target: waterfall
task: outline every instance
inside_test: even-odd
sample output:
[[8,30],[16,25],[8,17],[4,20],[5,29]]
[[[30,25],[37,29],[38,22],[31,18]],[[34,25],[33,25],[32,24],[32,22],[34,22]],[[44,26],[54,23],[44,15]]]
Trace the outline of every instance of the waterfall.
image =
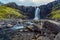
[[40,11],[41,10],[37,7],[35,11],[35,15],[34,20],[39,20],[40,18],[40,14],[39,16]]

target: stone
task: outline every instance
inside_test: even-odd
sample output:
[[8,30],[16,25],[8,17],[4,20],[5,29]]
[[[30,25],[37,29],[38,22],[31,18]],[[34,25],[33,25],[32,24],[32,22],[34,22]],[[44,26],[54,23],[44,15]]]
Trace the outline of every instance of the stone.
[[14,25],[11,24],[7,24],[7,27],[10,28]]
[[47,37],[41,36],[36,40],[51,40]]
[[54,33],[56,33],[60,32],[60,26],[59,26],[56,24],[52,22],[46,21],[45,21],[43,25],[43,28],[45,28],[49,30]]
[[56,35],[54,40],[60,40],[60,33],[59,33]]
[[1,28],[3,28],[1,24],[0,27]]

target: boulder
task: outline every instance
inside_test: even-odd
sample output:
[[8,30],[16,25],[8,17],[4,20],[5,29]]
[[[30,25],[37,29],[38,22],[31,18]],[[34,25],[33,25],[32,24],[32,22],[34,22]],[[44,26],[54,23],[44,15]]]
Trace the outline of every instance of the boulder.
[[14,25],[11,24],[7,24],[7,27],[10,28]]
[[56,24],[59,22],[55,23],[53,23],[53,20],[52,22],[46,21],[45,21],[43,25],[43,28],[45,28],[51,31],[52,32],[56,33],[60,32],[60,25]]
[[2,25],[0,25],[0,29],[3,28]]
[[60,33],[58,33],[55,38],[54,40],[60,40]]

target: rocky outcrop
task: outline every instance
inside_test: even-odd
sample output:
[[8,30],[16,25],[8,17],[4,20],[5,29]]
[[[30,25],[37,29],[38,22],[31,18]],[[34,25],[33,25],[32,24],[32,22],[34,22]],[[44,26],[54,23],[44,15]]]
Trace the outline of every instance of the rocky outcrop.
[[46,5],[42,5],[39,7],[41,11],[40,14],[41,18],[46,18],[47,16],[51,11],[53,6],[57,4],[59,2],[55,1],[50,3],[49,3]]
[[60,33],[58,33],[54,39],[55,40],[60,40]]
[[60,26],[57,22],[55,25],[55,22],[51,21],[52,22],[48,21],[45,21],[43,25],[43,28],[45,28],[49,30],[54,33],[56,33],[60,32]]

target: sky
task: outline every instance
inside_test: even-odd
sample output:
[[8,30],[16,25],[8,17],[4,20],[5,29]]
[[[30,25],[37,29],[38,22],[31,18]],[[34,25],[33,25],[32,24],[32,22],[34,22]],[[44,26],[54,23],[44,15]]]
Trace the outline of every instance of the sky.
[[55,0],[0,0],[0,2],[5,3],[5,4],[10,2],[14,2],[19,5],[31,6],[38,6],[46,4]]

